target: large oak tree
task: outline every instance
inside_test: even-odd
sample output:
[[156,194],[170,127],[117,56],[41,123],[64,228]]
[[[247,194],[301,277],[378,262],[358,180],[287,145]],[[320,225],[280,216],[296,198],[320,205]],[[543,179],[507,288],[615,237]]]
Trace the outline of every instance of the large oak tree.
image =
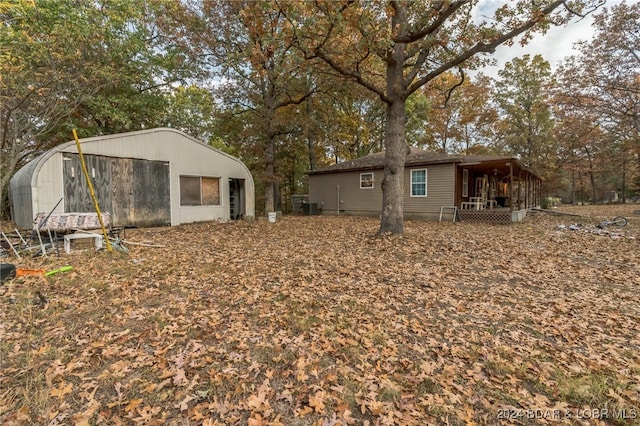
[[476,65],[481,54],[492,53],[497,46],[511,42],[516,37],[524,33],[523,42],[535,31],[566,22],[577,14],[588,13],[604,2],[598,0],[578,1],[511,1],[492,11],[485,3],[477,1],[381,1],[343,1],[289,2],[279,3],[295,31],[297,44],[309,58],[320,58],[336,71],[378,95],[386,106],[385,151],[385,167],[382,185],[383,201],[379,234],[403,234],[403,187],[406,150],[405,132],[407,99],[422,86],[449,70]]

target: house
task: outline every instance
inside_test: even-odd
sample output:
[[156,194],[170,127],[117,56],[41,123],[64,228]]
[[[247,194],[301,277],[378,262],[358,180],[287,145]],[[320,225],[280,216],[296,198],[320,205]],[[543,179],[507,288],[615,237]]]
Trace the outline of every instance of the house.
[[[238,159],[176,130],[165,127],[134,132],[80,139],[81,149],[101,210],[110,214],[111,226],[164,226],[203,221],[235,219],[255,215],[254,182],[249,169]],[[57,146],[39,156],[19,170],[10,180],[10,192],[14,222],[21,228],[31,228],[35,216],[40,213],[94,212],[94,207],[81,166],[80,157],[74,140]]]
[[[515,158],[503,156],[450,155],[431,152],[408,147],[405,166],[403,206],[405,217],[435,220],[445,217],[449,220],[457,213],[458,219],[506,223],[522,220],[528,209],[541,205],[541,179],[532,171],[527,169]],[[384,163],[384,151],[353,160],[321,168],[308,172],[309,182],[309,202],[324,214],[379,215],[382,208],[382,190],[380,186],[383,179]]]

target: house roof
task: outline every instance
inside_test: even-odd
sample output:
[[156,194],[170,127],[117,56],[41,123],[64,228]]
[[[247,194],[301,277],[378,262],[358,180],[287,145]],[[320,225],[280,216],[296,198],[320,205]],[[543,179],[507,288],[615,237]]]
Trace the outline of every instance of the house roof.
[[[524,167],[517,159],[507,156],[490,156],[472,155],[444,154],[423,150],[413,147],[409,147],[409,151],[406,156],[405,166],[416,166],[437,164],[456,163],[472,166],[483,164],[493,167],[494,164],[509,162],[515,162],[519,169],[528,171],[535,174]],[[385,156],[385,152],[383,151],[355,159],[316,169],[308,172],[309,175],[351,171],[380,169],[384,168]]]

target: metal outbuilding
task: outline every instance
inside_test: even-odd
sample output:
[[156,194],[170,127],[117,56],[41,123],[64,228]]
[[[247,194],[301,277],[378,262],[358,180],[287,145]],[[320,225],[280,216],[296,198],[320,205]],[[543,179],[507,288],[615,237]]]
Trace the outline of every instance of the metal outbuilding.
[[[199,141],[179,131],[167,127],[81,139],[81,148],[101,210],[110,213],[112,226],[161,226],[213,220],[230,220],[255,216],[254,181],[248,168],[238,159]],[[35,215],[41,213],[95,212],[82,169],[75,140],[57,146],[41,155],[20,169],[10,180],[12,215],[17,225],[22,228],[31,228]]]

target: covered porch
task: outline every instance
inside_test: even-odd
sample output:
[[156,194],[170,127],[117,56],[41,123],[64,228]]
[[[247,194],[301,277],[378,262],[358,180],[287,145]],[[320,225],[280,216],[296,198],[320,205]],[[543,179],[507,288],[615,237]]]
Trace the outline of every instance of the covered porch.
[[456,204],[459,220],[493,223],[510,223],[522,221],[530,209],[540,206],[542,198],[541,191],[542,179],[533,172],[525,167],[516,158],[502,157],[471,157],[457,165]]

